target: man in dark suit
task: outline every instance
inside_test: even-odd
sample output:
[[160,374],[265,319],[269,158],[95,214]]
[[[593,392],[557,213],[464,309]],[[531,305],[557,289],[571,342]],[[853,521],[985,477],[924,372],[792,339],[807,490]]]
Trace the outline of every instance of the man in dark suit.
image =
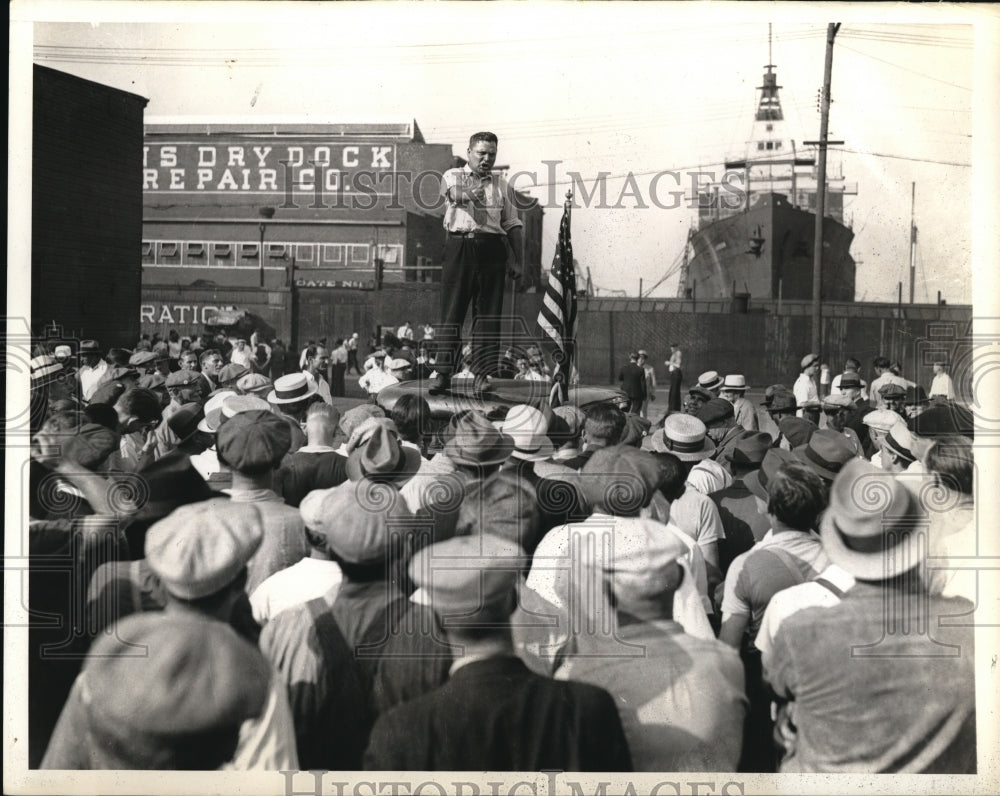
[[604,689],[582,683],[561,682],[533,673],[514,653],[509,617],[516,607],[516,585],[527,560],[518,544],[487,534],[453,538],[421,549],[411,561],[410,576],[428,598],[456,652],[447,683],[434,690],[383,713],[376,722],[364,759],[367,770],[485,770],[503,771],[559,769],[565,771],[631,771],[631,757],[613,699]]
[[628,414],[639,414],[641,407],[647,396],[645,371],[638,363],[639,353],[631,353],[628,364],[624,365],[619,374],[619,380],[622,384],[622,388],[630,400]]

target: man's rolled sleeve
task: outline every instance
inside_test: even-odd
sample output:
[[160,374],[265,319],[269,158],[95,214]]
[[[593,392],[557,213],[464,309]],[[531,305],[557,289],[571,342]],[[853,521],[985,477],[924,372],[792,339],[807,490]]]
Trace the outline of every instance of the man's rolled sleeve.
[[523,223],[517,214],[517,198],[515,192],[508,183],[504,182],[502,184],[504,200],[501,212],[501,227],[506,233],[515,228],[519,228],[523,227]]

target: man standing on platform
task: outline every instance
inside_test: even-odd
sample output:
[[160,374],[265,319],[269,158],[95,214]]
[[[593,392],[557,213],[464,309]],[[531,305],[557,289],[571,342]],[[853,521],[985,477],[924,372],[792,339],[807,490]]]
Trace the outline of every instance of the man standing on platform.
[[[440,392],[448,390],[460,346],[461,328],[470,304],[479,321],[474,342],[473,372],[475,376],[473,391],[480,392],[487,387],[487,376],[496,371],[501,351],[499,337],[505,278],[509,274],[513,280],[520,278],[522,257],[522,223],[517,216],[514,192],[506,182],[492,172],[497,152],[498,137],[490,132],[478,132],[471,136],[467,153],[469,162],[464,167],[451,169],[443,175],[441,192],[446,202],[444,225],[448,233],[442,272],[442,290],[441,321],[436,338],[440,342],[436,364],[437,376],[431,391]],[[507,240],[513,252],[513,265],[507,269]]]

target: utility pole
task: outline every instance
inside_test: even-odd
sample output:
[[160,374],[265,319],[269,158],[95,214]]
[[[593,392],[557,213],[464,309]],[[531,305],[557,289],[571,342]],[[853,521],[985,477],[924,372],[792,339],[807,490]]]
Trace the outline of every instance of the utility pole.
[[815,233],[813,265],[812,306],[812,352],[823,358],[821,326],[822,322],[821,307],[823,240],[823,223],[825,212],[827,153],[832,71],[833,43],[841,23],[829,23],[828,28],[824,72],[819,149],[817,184]]
[[916,261],[915,257],[917,233],[915,222],[915,181],[911,185],[911,217],[910,240],[910,270],[909,303],[912,305],[915,301],[915,279]]

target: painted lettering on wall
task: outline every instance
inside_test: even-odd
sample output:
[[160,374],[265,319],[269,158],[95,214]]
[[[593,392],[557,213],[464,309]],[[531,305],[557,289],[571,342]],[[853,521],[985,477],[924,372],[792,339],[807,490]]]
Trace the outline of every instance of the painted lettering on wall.
[[375,287],[375,280],[339,280],[317,279],[296,279],[295,283],[297,287],[303,287],[310,288],[314,287],[343,288],[367,290],[373,290]]
[[196,305],[140,304],[140,324],[146,323],[157,325],[161,324],[182,326],[187,325],[205,324],[207,315],[216,312],[221,308],[213,305]]
[[143,147],[143,191],[147,193],[172,193],[177,194],[246,193],[321,192],[334,193],[354,190],[356,175],[366,173],[365,183],[370,193],[371,181],[394,172],[396,160],[395,146],[381,143],[296,141],[267,144],[235,139],[227,143],[200,143],[196,141],[150,143]]

